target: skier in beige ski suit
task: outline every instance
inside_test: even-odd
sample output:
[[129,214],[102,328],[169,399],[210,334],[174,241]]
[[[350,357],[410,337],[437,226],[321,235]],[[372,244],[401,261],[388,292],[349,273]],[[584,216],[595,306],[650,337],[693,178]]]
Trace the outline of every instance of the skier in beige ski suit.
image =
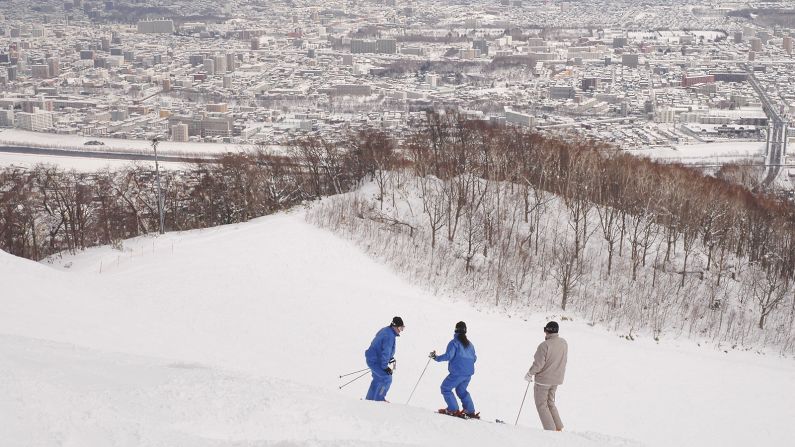
[[551,320],[544,328],[545,340],[539,345],[535,354],[533,363],[525,377],[528,382],[534,382],[534,394],[535,404],[544,429],[562,431],[563,427],[555,402],[555,394],[558,386],[563,383],[567,361],[567,342],[558,336],[559,324]]

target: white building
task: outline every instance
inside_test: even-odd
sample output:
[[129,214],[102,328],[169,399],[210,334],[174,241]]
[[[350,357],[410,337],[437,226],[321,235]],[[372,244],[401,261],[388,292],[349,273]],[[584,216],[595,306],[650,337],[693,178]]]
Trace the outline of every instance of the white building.
[[512,111],[506,111],[506,122],[516,124],[523,126],[530,127],[535,127],[535,117],[531,115]]
[[214,73],[221,74],[227,72],[227,60],[226,55],[215,55],[212,59],[214,62]]
[[668,108],[661,108],[654,111],[654,115],[653,118],[654,122],[659,123],[673,123],[675,120],[675,110]]
[[205,72],[209,75],[214,75],[216,71],[216,68],[214,59],[205,59],[203,63],[203,67]]
[[31,113],[21,112],[17,113],[16,118],[19,128],[24,130],[35,131],[42,131],[53,127],[53,113],[35,110]]
[[178,124],[171,126],[172,141],[179,142],[189,142],[189,125],[182,123],[178,123]]

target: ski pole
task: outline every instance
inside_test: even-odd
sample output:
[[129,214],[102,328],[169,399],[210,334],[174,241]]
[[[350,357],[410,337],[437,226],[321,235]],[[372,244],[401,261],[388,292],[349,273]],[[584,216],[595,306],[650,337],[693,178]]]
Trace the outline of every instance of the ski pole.
[[[369,373],[368,372],[364,372],[364,373],[360,375],[346,383],[339,387],[339,389],[341,389],[348,385],[365,376]],[[368,369],[369,371],[369,368]]]
[[414,393],[429,364],[431,360],[431,358],[429,358],[420,376],[411,393],[410,396],[407,401],[406,404],[408,404],[413,396]]
[[341,378],[355,374],[360,373],[369,369],[369,367],[361,370],[356,371],[345,374],[339,376],[339,378]]
[[530,383],[528,381],[528,384],[525,391],[517,416],[515,423],[515,425],[518,425],[518,421],[526,398]]

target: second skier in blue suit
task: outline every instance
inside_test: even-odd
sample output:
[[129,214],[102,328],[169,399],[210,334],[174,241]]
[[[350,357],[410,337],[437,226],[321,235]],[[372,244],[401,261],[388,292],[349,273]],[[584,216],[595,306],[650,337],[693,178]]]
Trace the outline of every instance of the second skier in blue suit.
[[385,397],[392,383],[392,378],[393,368],[389,368],[396,363],[394,359],[395,351],[396,339],[405,328],[402,318],[395,315],[390,325],[379,330],[365,353],[366,364],[371,369],[372,377],[372,381],[365,398],[367,400],[382,401],[386,401]]
[[[437,355],[435,350],[430,353],[430,357],[438,362],[448,361],[448,375],[441,384],[441,392],[448,407],[439,410],[440,413],[469,418],[479,418],[479,413],[475,413],[475,408],[470,394],[467,389],[474,371],[474,364],[477,359],[474,346],[466,337],[467,329],[465,322],[461,321],[456,324],[454,338],[448,343],[445,354]],[[459,410],[457,401],[453,393],[453,389],[463,405],[463,411]]]

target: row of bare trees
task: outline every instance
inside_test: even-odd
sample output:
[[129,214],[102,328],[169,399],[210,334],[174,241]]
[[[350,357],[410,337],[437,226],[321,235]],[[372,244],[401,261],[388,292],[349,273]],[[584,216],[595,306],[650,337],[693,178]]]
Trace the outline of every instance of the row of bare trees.
[[[157,199],[153,171],[148,167],[134,164],[122,169],[89,173],[63,170],[53,166],[40,165],[32,169],[8,168],[0,170],[0,249],[19,256],[37,260],[62,251],[73,251],[96,245],[116,243],[121,240],[158,230]],[[225,155],[216,161],[181,171],[165,171],[162,176],[165,225],[168,231],[185,230],[241,222],[291,207],[302,201],[347,190],[367,172],[374,173],[366,141],[363,137],[360,150],[343,151],[341,145],[312,140],[297,141],[291,148],[289,156],[276,156],[261,152]]]

